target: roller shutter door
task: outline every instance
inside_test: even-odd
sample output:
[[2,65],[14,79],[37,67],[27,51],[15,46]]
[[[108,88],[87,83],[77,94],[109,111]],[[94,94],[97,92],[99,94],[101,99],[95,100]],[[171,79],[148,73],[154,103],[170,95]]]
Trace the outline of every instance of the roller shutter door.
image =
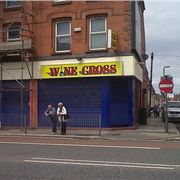
[[57,108],[58,101],[59,102],[63,102],[67,108],[70,114],[95,113],[101,113],[102,104],[101,89],[101,79],[99,78],[85,78],[81,79],[76,78],[78,79],[58,79],[44,80],[40,80],[38,83],[38,102],[39,122],[39,126],[44,126],[44,121],[46,121],[43,113],[46,109],[48,104],[52,104]]
[[[19,88],[20,90],[20,86],[14,81],[3,81],[2,86],[5,91],[2,92],[2,105],[1,109],[2,117],[2,125],[5,126],[15,126],[19,127],[25,123],[23,122],[21,122],[21,94]],[[28,87],[29,82],[25,81],[24,80],[24,85],[26,89],[23,94],[23,104],[24,102],[23,114],[26,115],[27,121],[27,125],[29,125],[29,104],[28,106],[29,100],[29,91],[27,90],[29,86]]]

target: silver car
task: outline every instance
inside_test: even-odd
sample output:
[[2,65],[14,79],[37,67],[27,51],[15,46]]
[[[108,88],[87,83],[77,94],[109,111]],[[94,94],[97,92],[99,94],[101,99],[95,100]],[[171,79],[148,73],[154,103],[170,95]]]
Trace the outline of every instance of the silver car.
[[[168,120],[176,121],[180,121],[180,101],[169,101],[167,104],[167,110]],[[163,119],[164,121],[165,117],[165,107],[163,111],[164,111],[164,112],[161,113],[163,113],[162,116]]]

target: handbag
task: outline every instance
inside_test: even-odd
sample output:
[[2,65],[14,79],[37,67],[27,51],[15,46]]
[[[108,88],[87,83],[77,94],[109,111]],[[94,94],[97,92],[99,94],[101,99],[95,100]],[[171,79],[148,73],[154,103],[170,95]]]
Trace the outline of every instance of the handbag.
[[70,116],[68,112],[66,112],[68,113],[64,115],[64,118],[65,120],[70,119]]

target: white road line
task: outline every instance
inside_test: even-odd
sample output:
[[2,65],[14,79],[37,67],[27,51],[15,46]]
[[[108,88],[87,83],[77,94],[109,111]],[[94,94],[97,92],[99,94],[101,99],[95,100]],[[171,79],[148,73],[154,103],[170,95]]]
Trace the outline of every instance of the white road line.
[[[33,134],[27,134],[24,136],[20,136],[24,134],[15,135],[14,133],[13,137],[20,138],[18,137],[22,137],[24,139],[54,139],[52,140],[56,139],[54,140],[59,140],[59,137],[53,136],[43,136],[45,135],[39,136],[33,136]],[[11,134],[10,132],[11,135],[4,134],[6,135],[4,136],[5,135],[0,135],[1,138],[7,137],[5,138],[10,137],[12,138],[12,132]],[[64,139],[68,139],[65,137],[61,137],[61,139],[66,140]],[[70,137],[69,139],[71,139]]]
[[134,168],[149,169],[156,169],[167,170],[171,170],[175,169],[172,167],[168,167],[154,166],[147,166],[141,165],[143,166],[138,165],[134,165],[118,164],[112,164],[106,163],[108,164],[103,163],[105,164],[97,163],[90,163],[86,162],[88,163],[84,162],[83,163],[79,162],[67,162],[51,161],[35,160],[24,160],[24,162],[37,163],[53,164],[60,164],[75,165],[90,166],[95,166],[110,167],[117,167],[130,168]]
[[103,148],[117,148],[132,149],[139,149],[154,150],[160,150],[160,148],[158,147],[151,147],[135,146],[120,146],[116,145],[118,146],[104,145],[97,145],[81,144],[61,144],[45,143],[34,143],[18,142],[0,142],[0,144],[10,144],[25,145],[35,145],[50,146],[62,146],[77,147],[88,147]]
[[90,163],[88,162],[93,163],[103,163],[118,164],[123,164],[134,165],[149,166],[156,166],[171,167],[175,167],[180,168],[180,165],[174,165],[162,164],[146,163],[142,163],[130,162],[126,162],[110,161],[100,161],[88,160],[72,159],[64,159],[50,158],[46,158],[32,157],[31,160],[37,160],[52,161],[60,161],[75,162],[86,162]]

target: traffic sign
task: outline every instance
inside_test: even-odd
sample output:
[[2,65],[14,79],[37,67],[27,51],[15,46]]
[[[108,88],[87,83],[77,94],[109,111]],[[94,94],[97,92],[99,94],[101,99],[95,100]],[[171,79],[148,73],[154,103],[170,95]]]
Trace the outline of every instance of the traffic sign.
[[161,92],[166,93],[172,93],[173,92],[173,88],[174,86],[173,82],[170,78],[167,78],[160,80],[159,84],[159,88]]

